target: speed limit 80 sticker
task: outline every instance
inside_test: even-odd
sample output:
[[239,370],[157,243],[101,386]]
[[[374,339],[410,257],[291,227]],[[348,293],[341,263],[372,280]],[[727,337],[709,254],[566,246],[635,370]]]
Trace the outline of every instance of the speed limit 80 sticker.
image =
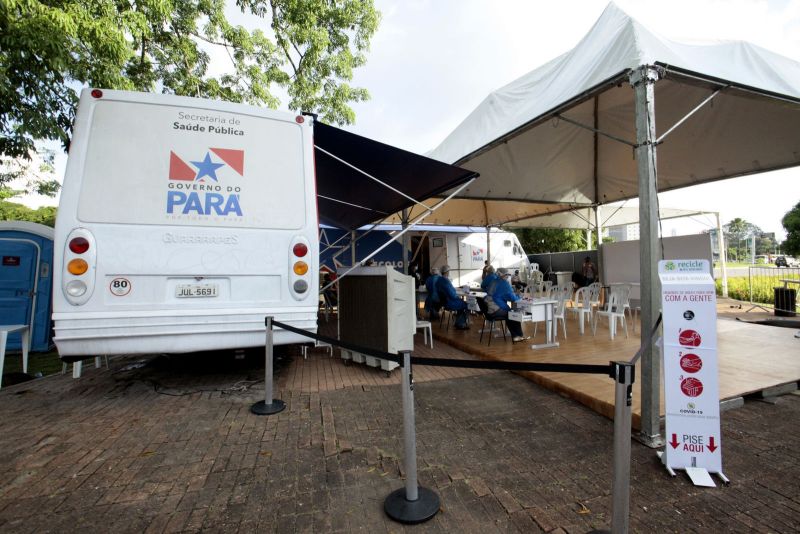
[[116,296],[125,296],[130,293],[132,286],[131,282],[125,278],[114,278],[110,283],[109,288],[111,293]]

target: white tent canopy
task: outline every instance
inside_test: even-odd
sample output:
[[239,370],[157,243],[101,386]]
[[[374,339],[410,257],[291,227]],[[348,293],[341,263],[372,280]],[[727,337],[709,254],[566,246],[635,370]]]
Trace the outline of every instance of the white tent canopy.
[[658,144],[658,191],[662,191],[730,177],[800,165],[800,64],[743,41],[703,46],[678,44],[657,36],[611,4],[584,39],[572,50],[489,95],[429,156],[480,172],[481,177],[458,197],[588,205],[602,204],[638,196],[637,171],[632,146],[636,144],[634,92],[627,80],[631,71],[643,65],[655,65],[663,77],[655,84],[656,132],[660,136],[720,88],[721,92]]
[[[502,225],[508,228],[554,228],[588,230],[596,230],[594,210],[590,208],[574,208],[567,211],[539,216],[533,218],[520,220]],[[609,205],[604,207],[601,224],[603,228],[631,224],[639,223],[639,207]],[[716,212],[679,209],[673,208],[659,208],[659,219],[664,220],[707,214],[716,216]]]
[[[562,212],[561,205],[592,207],[639,196],[640,205],[642,308],[642,332],[649,332],[655,323],[660,300],[657,267],[659,256],[657,220],[657,192],[733,177],[800,165],[800,64],[743,41],[702,46],[679,44],[658,36],[611,4],[586,36],[572,50],[489,95],[429,156],[479,172],[482,177],[461,192],[452,207],[463,206],[463,217],[472,217],[482,201],[543,203],[545,210]],[[659,364],[651,345],[642,352],[642,440],[653,445],[661,444],[659,422]],[[460,223],[453,213],[448,223]]]

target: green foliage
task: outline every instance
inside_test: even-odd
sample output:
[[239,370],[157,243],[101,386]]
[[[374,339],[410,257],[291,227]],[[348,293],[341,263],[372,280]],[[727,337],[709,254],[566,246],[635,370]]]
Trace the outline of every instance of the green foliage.
[[[749,302],[751,297],[751,284],[752,282],[752,303],[767,304],[773,306],[775,301],[774,288],[783,286],[782,279],[797,279],[798,275],[788,274],[785,271],[775,270],[774,276],[761,277],[761,279],[754,279],[751,283],[750,277],[736,277],[728,278],[728,296],[733,299],[742,301]],[[722,295],[722,279],[716,279],[715,282],[717,295]],[[799,300],[796,304],[800,304]]]
[[[4,0],[0,1],[0,151],[2,155],[27,158],[37,139],[58,139],[67,147],[80,86],[146,91],[156,91],[278,107],[277,88],[288,92],[290,109],[317,112],[326,122],[345,124],[354,122],[354,113],[347,103],[368,99],[367,90],[349,86],[354,68],[362,66],[380,17],[371,0],[237,0],[236,5],[264,27],[252,30],[230,24],[225,14],[226,0]],[[212,49],[225,51],[230,67],[217,77],[209,74]]]
[[759,236],[762,233],[760,228],[756,225],[748,222],[741,218],[735,218],[723,226],[723,231],[726,242],[727,258],[732,261],[746,261],[750,256],[751,245],[750,240],[753,235]]
[[541,228],[516,228],[511,230],[516,234],[523,248],[527,254],[554,252],[561,252],[582,250],[586,250],[586,245],[585,232],[578,230]]
[[[54,197],[60,188],[60,184],[54,177],[54,151],[43,149],[26,158],[17,158],[0,155],[0,198],[5,199],[24,193],[34,193],[50,197]],[[16,187],[21,189],[13,190],[9,187]]]
[[790,255],[800,256],[800,202],[798,202],[790,211],[786,213],[782,219],[782,225],[787,233],[787,237],[782,246],[783,252]]
[[21,204],[10,202],[4,199],[9,193],[0,191],[0,220],[14,220],[34,222],[52,227],[54,228],[57,210],[57,207],[41,207],[35,210],[27,207]]

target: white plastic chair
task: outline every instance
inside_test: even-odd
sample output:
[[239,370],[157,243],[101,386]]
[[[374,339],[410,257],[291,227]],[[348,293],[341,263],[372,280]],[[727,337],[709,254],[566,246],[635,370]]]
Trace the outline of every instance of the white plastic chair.
[[616,334],[616,323],[618,318],[624,328],[626,339],[628,336],[627,324],[621,298],[617,291],[612,291],[607,301],[607,306],[605,310],[600,310],[595,313],[593,325],[593,335],[596,335],[596,329],[599,316],[604,316],[608,318],[609,322],[609,326],[610,338],[613,340]]
[[416,323],[416,329],[418,330],[422,329],[423,333],[423,344],[427,344],[430,338],[430,347],[433,348],[432,326],[430,321],[418,320]]
[[555,323],[554,326],[554,339],[557,339],[558,335],[558,322],[560,319],[561,322],[565,340],[567,336],[566,331],[566,324],[565,317],[566,305],[572,290],[568,286],[566,291],[562,290],[556,297],[557,301],[556,305],[554,306],[553,319]]
[[546,297],[550,295],[550,291],[553,286],[553,282],[549,280],[542,282],[541,293]]
[[595,282],[587,286],[590,290],[591,295],[590,300],[592,308],[600,308],[600,301],[601,285],[599,282]]
[[569,310],[574,314],[578,316],[580,327],[580,332],[582,336],[585,332],[584,327],[584,323],[587,318],[590,327],[592,323],[592,315],[591,288],[587,286],[588,287],[579,288],[576,292],[573,299],[573,306]]
[[630,303],[630,293],[632,289],[631,285],[627,284],[624,284],[617,287],[617,292],[619,296],[619,301],[623,309],[623,312],[627,311],[630,315],[631,321],[633,320],[633,314]]
[[540,293],[542,288],[543,280],[543,273],[537,270],[533,270],[530,274],[528,286],[526,288],[526,292],[532,295],[535,293]]

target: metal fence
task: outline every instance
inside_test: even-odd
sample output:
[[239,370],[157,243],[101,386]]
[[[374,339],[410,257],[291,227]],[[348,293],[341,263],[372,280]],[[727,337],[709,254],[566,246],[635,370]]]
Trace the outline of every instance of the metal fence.
[[729,278],[729,295],[740,300],[748,300],[753,306],[769,306],[774,308],[776,315],[795,315],[798,311],[798,303],[797,294],[800,289],[800,268],[790,268],[759,266],[750,266],[747,281],[747,294],[742,296],[743,284],[733,283],[733,289]]

